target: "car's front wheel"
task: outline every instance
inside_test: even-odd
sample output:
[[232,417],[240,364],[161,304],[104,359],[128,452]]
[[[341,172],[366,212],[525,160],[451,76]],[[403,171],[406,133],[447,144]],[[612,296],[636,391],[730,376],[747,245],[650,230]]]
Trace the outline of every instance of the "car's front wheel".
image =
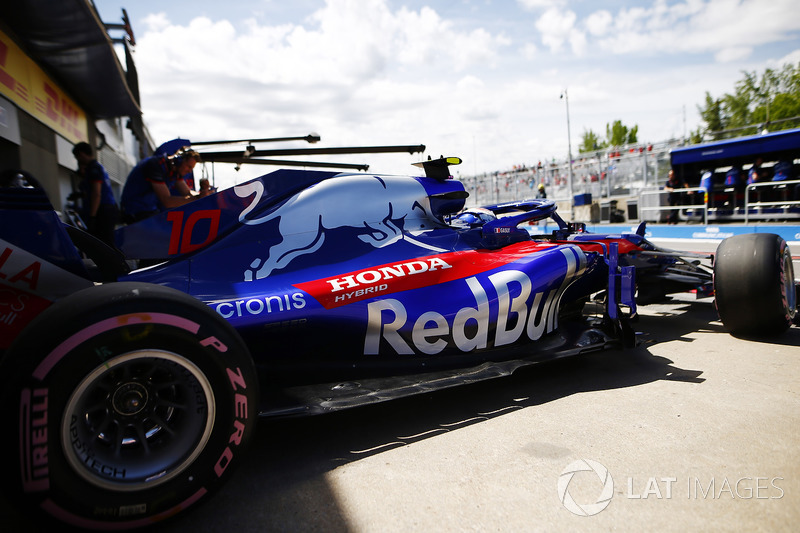
[[17,466],[3,475],[10,490],[58,520],[87,529],[133,529],[167,518],[194,504],[222,484],[241,459],[254,428],[257,411],[257,386],[253,364],[246,347],[231,326],[205,305],[180,292],[150,284],[122,283],[87,289],[58,302],[40,315],[12,345],[1,366],[6,381],[2,416],[17,435],[4,439]]

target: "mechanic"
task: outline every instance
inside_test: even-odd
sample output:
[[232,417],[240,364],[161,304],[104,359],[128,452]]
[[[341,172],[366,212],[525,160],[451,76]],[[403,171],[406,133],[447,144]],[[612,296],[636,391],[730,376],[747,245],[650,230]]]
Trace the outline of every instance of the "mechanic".
[[701,176],[699,188],[703,190],[704,197],[703,198],[704,203],[708,204],[708,207],[713,207],[713,193],[714,189],[713,184],[713,172],[709,170],[703,170]]
[[[781,159],[773,166],[773,176],[771,180],[773,182],[780,182],[794,179],[793,174],[793,163],[790,161],[785,159]],[[800,200],[800,184],[794,186],[792,194],[789,194],[789,190],[784,186],[779,189],[782,193],[780,200]]]
[[[668,175],[668,179],[665,185],[664,190],[668,192],[668,202],[670,206],[681,205],[684,199],[678,189],[688,188],[688,185],[682,179],[675,175],[674,171],[670,168]],[[667,220],[668,224],[677,224],[679,217],[679,209],[670,210],[670,213]]]
[[748,185],[765,181],[766,173],[762,168],[763,158],[759,156],[756,159],[748,173],[747,184]]
[[212,187],[210,184],[209,180],[206,178],[201,178],[199,181],[200,191],[207,191],[206,194],[210,194],[215,192],[217,191],[216,187]]
[[114,248],[114,230],[120,219],[120,211],[113,193],[109,176],[103,166],[95,159],[91,145],[85,142],[79,142],[74,147],[72,152],[78,164],[77,174],[82,178],[79,188],[82,198],[82,210],[81,215],[90,233]]
[[190,173],[200,158],[200,154],[191,149],[183,148],[171,156],[157,155],[146,158],[137,164],[128,176],[122,194],[123,221],[129,224],[146,218],[167,209],[184,205],[200,197],[204,197],[211,193],[210,189],[202,187],[199,193],[193,192],[182,177]]
[[734,207],[740,204],[740,195],[742,195],[746,189],[746,176],[741,167],[735,164],[726,174],[724,184],[726,188],[726,192],[731,192],[730,201],[731,206]]

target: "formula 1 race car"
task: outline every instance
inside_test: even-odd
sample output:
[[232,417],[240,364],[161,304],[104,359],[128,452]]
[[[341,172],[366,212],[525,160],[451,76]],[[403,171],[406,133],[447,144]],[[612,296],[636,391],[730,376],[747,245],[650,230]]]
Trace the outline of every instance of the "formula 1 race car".
[[[21,172],[0,179],[0,336],[4,459],[14,463],[3,476],[5,492],[56,519],[86,529],[132,529],[157,522],[192,506],[223,483],[244,455],[258,416],[291,416],[322,413],[510,374],[522,365],[599,350],[634,346],[637,307],[680,291],[696,291],[699,297],[714,296],[723,326],[736,335],[778,335],[795,322],[797,298],[791,255],[784,240],[770,233],[735,236],[721,242],[712,267],[692,255],[659,249],[644,238],[644,225],[632,234],[589,234],[583,224],[563,222],[553,201],[535,200],[463,210],[468,193],[448,172],[456,157],[423,162],[424,178],[283,169],[117,230],[117,251],[62,221],[33,177]],[[536,223],[547,220],[557,229],[537,235]]]

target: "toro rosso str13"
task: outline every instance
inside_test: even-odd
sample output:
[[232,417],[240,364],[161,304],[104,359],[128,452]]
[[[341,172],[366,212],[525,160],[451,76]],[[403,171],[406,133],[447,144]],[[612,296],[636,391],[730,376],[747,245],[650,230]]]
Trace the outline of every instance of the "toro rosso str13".
[[[90,529],[129,529],[145,526],[189,508],[225,481],[243,456],[258,416],[285,416],[319,413],[509,374],[522,365],[598,350],[633,346],[637,306],[692,289],[702,296],[713,296],[722,322],[733,334],[778,335],[795,321],[797,294],[790,251],[780,237],[766,233],[734,236],[721,243],[712,268],[682,253],[659,249],[644,238],[644,227],[632,234],[591,234],[560,219],[553,201],[535,200],[463,211],[468,192],[447,170],[457,157],[424,162],[425,177],[280,170],[117,230],[117,251],[62,221],[33,177],[22,172],[5,175],[0,186],[0,336],[3,420],[8,420],[3,457],[16,463],[2,476],[6,491],[60,521]],[[555,222],[555,230],[539,236],[523,228],[546,218]]]

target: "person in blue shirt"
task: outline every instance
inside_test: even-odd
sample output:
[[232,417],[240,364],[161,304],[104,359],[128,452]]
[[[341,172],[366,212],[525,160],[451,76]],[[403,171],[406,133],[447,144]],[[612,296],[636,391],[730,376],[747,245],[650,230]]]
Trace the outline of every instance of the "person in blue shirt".
[[120,219],[120,211],[113,193],[109,176],[103,166],[95,159],[92,148],[87,142],[80,142],[74,146],[72,152],[78,164],[77,174],[82,178],[79,188],[82,196],[82,208],[80,213],[90,233],[114,248],[114,230]]
[[[783,159],[774,164],[772,182],[780,182],[790,180],[794,180],[794,169],[792,161]],[[785,189],[785,193],[783,199],[794,200],[800,200],[800,184],[793,186],[793,191],[791,195],[789,194],[789,190]]]
[[755,161],[748,173],[747,185],[763,182],[765,177],[765,172],[762,168],[763,159],[759,156]]
[[727,187],[732,187],[737,190],[743,189],[743,187],[746,183],[743,177],[743,172],[740,166],[733,166],[726,174],[724,185]]
[[785,160],[780,160],[773,166],[773,174],[772,181],[784,181],[792,179],[793,164],[789,161]]
[[734,208],[739,205],[743,199],[743,194],[747,184],[747,177],[740,166],[734,164],[726,174],[724,184],[726,188],[726,192],[730,192],[730,207]]
[[704,195],[703,201],[705,204],[709,204],[709,207],[713,207],[713,173],[708,170],[704,170],[701,176],[699,188],[704,190]]
[[133,223],[168,209],[184,205],[200,197],[207,196],[211,191],[202,188],[199,194],[192,191],[183,179],[185,175],[190,173],[200,159],[200,155],[194,150],[184,148],[169,156],[159,154],[146,158],[137,164],[128,175],[123,191],[121,201],[125,223]]

